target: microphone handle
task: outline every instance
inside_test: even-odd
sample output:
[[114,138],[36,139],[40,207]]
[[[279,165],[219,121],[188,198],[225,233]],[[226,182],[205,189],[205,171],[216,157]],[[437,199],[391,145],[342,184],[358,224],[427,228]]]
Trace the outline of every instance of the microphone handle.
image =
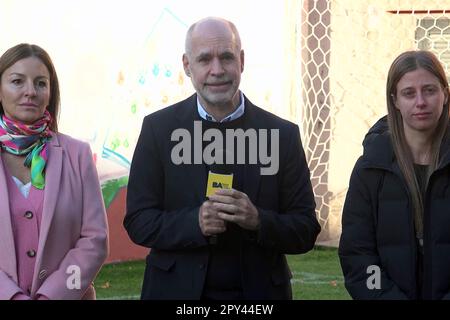
[[217,235],[213,235],[209,237],[209,244],[212,245],[216,245],[218,241],[218,237]]

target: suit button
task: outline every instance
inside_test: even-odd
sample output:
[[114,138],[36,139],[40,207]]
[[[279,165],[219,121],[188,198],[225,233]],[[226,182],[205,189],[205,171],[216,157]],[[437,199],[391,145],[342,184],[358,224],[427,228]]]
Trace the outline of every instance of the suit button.
[[202,271],[205,267],[205,264],[200,264],[199,267]]
[[30,211],[26,211],[24,215],[24,217],[28,219],[32,219],[33,217],[33,213]]
[[28,250],[27,253],[28,257],[32,258],[36,256],[36,251],[32,249],[30,250]]
[[38,278],[41,280],[45,278],[47,274],[47,271],[44,269],[40,271],[38,275]]

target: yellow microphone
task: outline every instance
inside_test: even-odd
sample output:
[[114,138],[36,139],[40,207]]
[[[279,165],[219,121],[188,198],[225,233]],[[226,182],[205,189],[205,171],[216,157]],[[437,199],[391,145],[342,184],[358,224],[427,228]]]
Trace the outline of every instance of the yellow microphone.
[[212,195],[219,189],[231,189],[233,186],[233,164],[227,163],[227,150],[221,150],[216,150],[216,156],[215,160],[221,160],[220,163],[214,162],[209,165],[209,169],[207,185],[206,192],[206,198]]
[[[206,198],[214,194],[217,190],[222,189],[231,189],[233,186],[233,166],[225,163],[225,156],[223,159],[223,164],[212,163],[209,167],[208,178],[206,192]],[[209,243],[213,245],[217,244],[218,238],[217,234],[209,237]],[[226,153],[224,151],[224,156]]]
[[213,172],[211,169],[208,174],[208,179],[206,193],[206,197],[208,197],[212,195],[219,189],[230,189],[232,188],[233,178],[233,174],[219,173]]

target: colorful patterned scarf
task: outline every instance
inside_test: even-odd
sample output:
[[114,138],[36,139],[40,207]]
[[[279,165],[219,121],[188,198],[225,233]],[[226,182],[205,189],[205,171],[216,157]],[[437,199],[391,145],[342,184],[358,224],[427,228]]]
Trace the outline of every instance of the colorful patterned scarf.
[[12,120],[3,114],[0,119],[0,144],[2,149],[14,155],[26,155],[24,165],[30,168],[31,178],[31,182],[34,187],[38,189],[44,189],[45,183],[44,171],[48,157],[48,150],[47,143],[51,137],[51,132],[49,126],[52,119],[50,114],[46,109],[44,116],[31,125],[24,124],[20,122]]

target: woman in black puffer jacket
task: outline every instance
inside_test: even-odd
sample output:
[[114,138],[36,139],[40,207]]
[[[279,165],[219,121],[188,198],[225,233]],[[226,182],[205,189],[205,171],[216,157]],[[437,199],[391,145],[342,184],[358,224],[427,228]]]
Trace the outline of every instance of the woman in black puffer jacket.
[[343,211],[342,232],[339,248],[339,255],[347,290],[354,299],[450,299],[450,141],[449,118],[449,93],[448,82],[443,68],[439,61],[430,51],[409,51],[403,53],[394,60],[389,71],[386,87],[388,115],[377,122],[370,130],[363,141],[364,151],[363,156],[359,158],[353,170]]

